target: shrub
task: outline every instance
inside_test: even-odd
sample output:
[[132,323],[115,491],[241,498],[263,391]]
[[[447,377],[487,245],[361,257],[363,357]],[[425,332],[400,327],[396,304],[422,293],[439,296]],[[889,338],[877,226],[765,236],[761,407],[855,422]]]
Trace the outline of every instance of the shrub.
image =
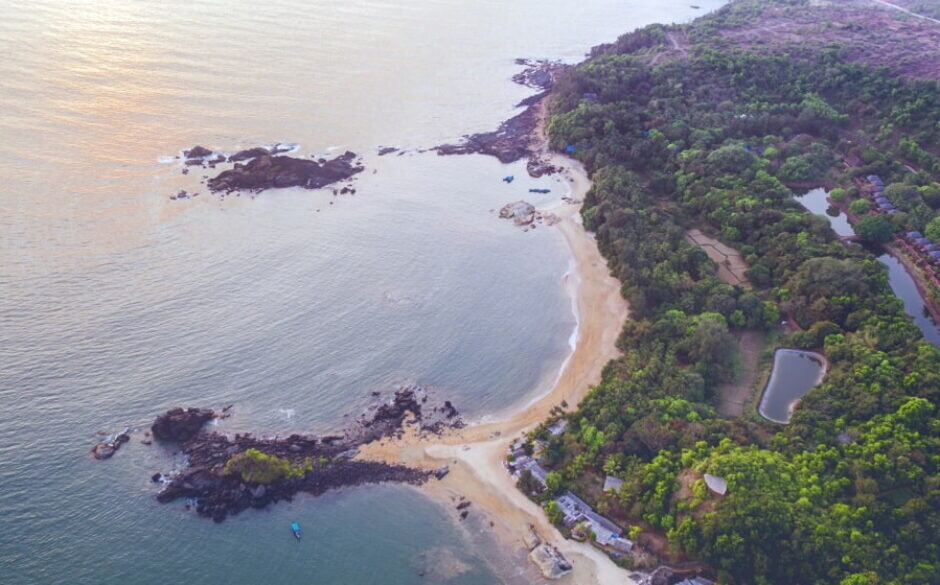
[[264,453],[256,449],[250,449],[234,455],[225,463],[224,474],[239,474],[245,481],[263,484],[269,484],[282,479],[288,478],[301,477],[314,468],[309,458],[301,463],[294,463],[287,459]]
[[871,203],[866,199],[857,199],[850,204],[849,208],[850,212],[856,215],[863,215],[868,213],[871,207]]

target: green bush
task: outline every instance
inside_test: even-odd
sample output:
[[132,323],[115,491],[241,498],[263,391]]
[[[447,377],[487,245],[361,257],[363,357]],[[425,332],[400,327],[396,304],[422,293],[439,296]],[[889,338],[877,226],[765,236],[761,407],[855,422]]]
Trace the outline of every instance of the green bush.
[[224,473],[228,475],[233,474],[238,474],[246,481],[255,483],[268,484],[287,478],[301,477],[313,469],[313,465],[309,458],[300,463],[294,463],[287,459],[267,454],[252,448],[232,456],[226,463],[224,467]]
[[890,241],[892,235],[895,230],[895,226],[883,215],[864,217],[855,226],[855,232],[865,238],[866,240],[878,243],[884,243]]
[[850,212],[856,215],[863,215],[868,213],[871,207],[871,202],[866,199],[857,199],[850,204],[849,208]]

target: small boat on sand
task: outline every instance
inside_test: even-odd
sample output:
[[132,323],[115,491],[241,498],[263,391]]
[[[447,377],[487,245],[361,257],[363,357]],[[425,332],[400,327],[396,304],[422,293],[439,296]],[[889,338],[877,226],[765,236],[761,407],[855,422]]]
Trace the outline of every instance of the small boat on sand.
[[298,522],[292,522],[291,526],[294,536],[298,539],[302,538],[301,537],[301,528]]

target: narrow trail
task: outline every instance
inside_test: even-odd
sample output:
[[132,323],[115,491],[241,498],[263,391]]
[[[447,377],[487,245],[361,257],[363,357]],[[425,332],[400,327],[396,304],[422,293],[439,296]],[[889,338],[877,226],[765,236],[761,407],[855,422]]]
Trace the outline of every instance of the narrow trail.
[[902,12],[914,17],[918,18],[938,24],[940,24],[940,20],[924,15],[913,12],[907,9],[892,3],[885,0],[870,0],[873,2]]

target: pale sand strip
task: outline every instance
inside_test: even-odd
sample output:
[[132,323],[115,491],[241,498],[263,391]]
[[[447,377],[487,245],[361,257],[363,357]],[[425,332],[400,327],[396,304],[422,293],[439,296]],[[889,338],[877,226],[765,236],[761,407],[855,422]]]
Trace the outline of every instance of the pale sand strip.
[[[508,546],[521,548],[529,524],[536,526],[541,536],[559,548],[573,563],[574,571],[559,583],[627,585],[633,583],[626,571],[618,567],[603,553],[586,544],[564,539],[550,524],[542,510],[519,491],[503,464],[507,448],[513,439],[546,419],[554,407],[565,401],[573,409],[600,379],[604,365],[620,354],[614,345],[628,316],[628,307],[620,292],[620,282],[611,276],[592,236],[585,231],[580,220],[579,205],[562,205],[553,210],[561,219],[557,226],[564,236],[573,256],[575,268],[567,284],[576,301],[580,325],[575,347],[556,383],[550,391],[499,420],[480,423],[439,436],[420,437],[412,432],[397,440],[387,440],[363,447],[361,458],[405,463],[427,469],[449,464],[451,471],[441,482],[431,481],[425,488],[426,492],[447,502],[456,492],[471,499],[475,510],[484,510],[493,524],[494,532]],[[544,154],[553,164],[565,168],[572,197],[582,201],[590,185],[585,170],[576,161],[548,152]]]

